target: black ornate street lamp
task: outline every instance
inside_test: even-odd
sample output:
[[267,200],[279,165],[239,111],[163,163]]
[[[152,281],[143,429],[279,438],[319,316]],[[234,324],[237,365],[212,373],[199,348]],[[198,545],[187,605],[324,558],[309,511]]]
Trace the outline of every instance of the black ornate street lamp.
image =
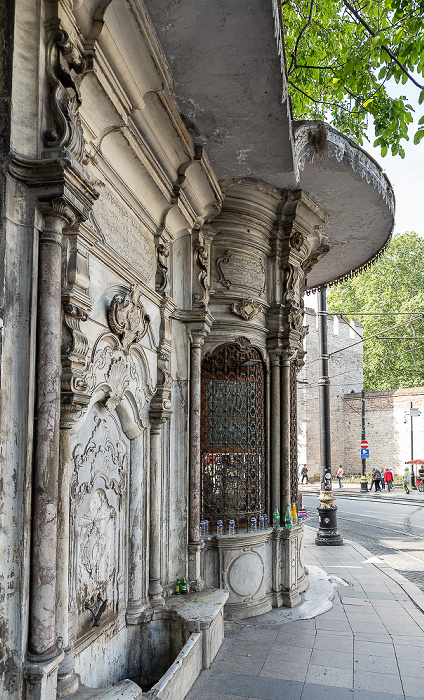
[[327,345],[327,321],[326,298],[326,290],[323,286],[318,293],[318,309],[320,357],[319,400],[320,422],[320,448],[321,470],[321,490],[319,499],[320,503],[318,508],[319,520],[319,527],[315,541],[315,545],[343,545],[343,540],[337,528],[337,507],[334,502],[334,497],[332,489],[331,458],[330,411],[330,382],[328,369],[329,361]]

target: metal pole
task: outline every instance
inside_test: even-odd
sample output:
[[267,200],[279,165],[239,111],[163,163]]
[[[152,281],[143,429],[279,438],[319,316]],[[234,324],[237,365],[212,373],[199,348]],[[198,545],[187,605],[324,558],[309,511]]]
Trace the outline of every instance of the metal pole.
[[321,491],[319,499],[320,503],[318,510],[320,524],[315,541],[315,545],[343,545],[343,540],[337,528],[337,507],[334,503],[334,497],[332,489],[331,460],[330,408],[330,383],[328,367],[327,330],[326,289],[321,287],[318,297],[318,308],[320,360],[319,397],[320,423],[320,448],[321,470]]
[[[361,394],[361,414],[362,422],[361,437],[361,441],[366,440],[365,415],[365,391],[362,387]],[[368,493],[368,487],[366,473],[366,458],[362,458],[362,466],[361,489],[361,493]]]
[[[411,400],[410,407],[410,423],[411,445],[411,460],[412,462],[414,458],[413,445],[413,414],[412,410],[413,406],[413,402]],[[416,484],[415,477],[414,466],[415,465],[411,464],[411,488],[413,489],[417,489]]]

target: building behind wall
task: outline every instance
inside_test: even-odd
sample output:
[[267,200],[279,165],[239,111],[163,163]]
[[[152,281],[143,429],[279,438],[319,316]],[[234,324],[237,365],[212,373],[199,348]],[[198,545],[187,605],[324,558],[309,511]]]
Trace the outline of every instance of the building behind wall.
[[[353,407],[346,403],[345,396],[353,392],[361,391],[363,384],[363,347],[361,342],[355,344],[362,336],[362,325],[354,320],[350,325],[337,316],[327,315],[327,332],[329,359],[331,430],[331,462],[333,466],[342,463],[347,471],[358,472],[358,461],[354,459],[350,447],[351,436],[360,444],[361,414],[357,412],[357,406]],[[305,365],[299,374],[298,381],[299,445],[299,464],[307,464],[310,477],[318,479],[320,472],[320,441],[318,384],[320,373],[318,327],[318,315],[313,309],[305,308],[305,323],[309,328],[305,341],[306,352]],[[349,346],[353,346],[348,350],[341,350]]]
[[[342,464],[346,474],[360,474],[362,466],[360,452],[362,418],[361,413],[361,391],[363,384],[363,344],[357,342],[362,334],[362,325],[357,321],[352,321],[350,325],[339,317],[328,314],[328,340],[330,388],[331,460],[334,474],[338,464]],[[365,392],[365,416],[366,438],[369,444],[369,457],[366,463],[368,473],[375,467],[382,469],[390,467],[397,473],[402,473],[406,462],[411,459],[411,426],[410,407],[418,409],[420,415],[412,417],[412,453],[414,458],[424,458],[424,388],[419,388]],[[306,351],[305,364],[298,377],[299,453],[299,464],[307,464],[310,477],[318,479],[320,470],[319,439],[319,400],[318,393],[319,367],[318,319],[316,311],[306,308],[305,313],[305,324],[310,327],[305,340]]]

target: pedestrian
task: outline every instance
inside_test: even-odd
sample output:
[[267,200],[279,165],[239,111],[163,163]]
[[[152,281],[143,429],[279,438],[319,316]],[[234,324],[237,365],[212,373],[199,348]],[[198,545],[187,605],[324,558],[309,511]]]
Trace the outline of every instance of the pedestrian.
[[381,472],[381,489],[384,490],[385,490],[385,482],[384,478],[385,470]]
[[308,483],[309,485],[308,470],[307,466],[308,465],[304,464],[301,470],[301,483],[303,484],[305,477],[306,479],[306,483]]
[[375,482],[375,468],[373,468],[371,474],[371,482],[369,491],[371,492],[372,490],[373,485]]
[[380,486],[381,480],[381,473],[379,469],[377,468],[376,468],[374,473],[375,489],[376,493],[377,491],[380,492],[381,490],[381,484]]
[[384,473],[384,480],[387,485],[388,491],[390,492],[393,486],[393,482],[394,478],[392,470],[389,468],[387,468]]
[[342,465],[340,464],[338,468],[337,475],[338,482],[339,484],[339,488],[342,488],[342,478],[344,474],[344,471]]
[[410,494],[410,485],[411,479],[409,469],[410,468],[406,467],[405,468],[403,479],[403,484],[406,494]]

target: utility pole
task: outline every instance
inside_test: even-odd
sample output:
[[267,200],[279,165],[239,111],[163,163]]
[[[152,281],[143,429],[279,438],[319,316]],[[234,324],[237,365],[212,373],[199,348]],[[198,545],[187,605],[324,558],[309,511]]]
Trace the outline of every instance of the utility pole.
[[[365,391],[362,387],[361,394],[361,414],[362,422],[361,437],[361,441],[364,441],[366,439],[365,416]],[[368,493],[368,487],[366,473],[366,458],[362,458],[362,465],[361,488],[361,493]]]
[[343,539],[337,529],[337,507],[334,503],[334,497],[332,489],[331,458],[330,409],[330,398],[329,359],[327,345],[327,321],[326,298],[326,290],[324,286],[319,292],[318,297],[319,341],[320,349],[319,407],[320,415],[320,449],[321,471],[321,490],[319,499],[320,503],[318,507],[319,521],[319,527],[315,541],[315,545],[343,545]]

